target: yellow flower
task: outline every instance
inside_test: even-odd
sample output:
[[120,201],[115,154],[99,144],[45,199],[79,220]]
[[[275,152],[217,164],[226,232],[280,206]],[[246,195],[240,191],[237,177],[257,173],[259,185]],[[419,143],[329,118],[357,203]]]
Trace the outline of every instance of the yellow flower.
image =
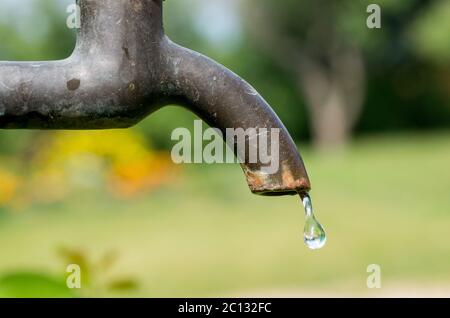
[[[33,160],[34,174],[38,180],[51,179],[43,176],[49,171],[57,170],[60,172],[51,174],[61,176],[58,180],[66,184],[49,184],[57,189],[70,189],[69,185],[80,184],[99,184],[106,182],[105,186],[117,196],[122,197],[129,197],[154,188],[168,182],[173,176],[174,167],[171,163],[169,154],[164,152],[153,152],[143,136],[134,130],[123,130],[83,131],[67,131],[55,132],[45,148],[41,148]],[[101,178],[106,175],[106,179]]]
[[0,170],[0,205],[4,205],[12,200],[18,188],[20,182],[19,178],[12,174],[6,171]]

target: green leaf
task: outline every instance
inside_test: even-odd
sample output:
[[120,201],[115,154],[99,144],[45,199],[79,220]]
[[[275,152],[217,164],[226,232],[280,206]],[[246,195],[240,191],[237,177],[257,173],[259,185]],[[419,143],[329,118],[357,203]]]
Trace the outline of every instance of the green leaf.
[[14,273],[6,275],[0,278],[0,297],[5,298],[70,298],[77,297],[75,291],[68,288],[65,283],[65,279],[58,279],[49,275],[27,272],[22,272],[20,273]]

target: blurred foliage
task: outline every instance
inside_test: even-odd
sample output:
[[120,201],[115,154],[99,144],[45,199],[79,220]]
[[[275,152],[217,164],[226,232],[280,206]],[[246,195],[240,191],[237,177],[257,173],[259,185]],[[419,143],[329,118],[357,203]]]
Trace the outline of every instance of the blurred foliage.
[[[450,54],[448,37],[450,16],[447,0],[385,0],[377,2],[381,8],[382,28],[373,30],[366,28],[367,6],[373,1],[353,1],[307,0],[303,1],[287,0],[281,5],[277,2],[269,0],[241,1],[245,11],[244,21],[253,36],[246,40],[260,50],[254,51],[254,55],[268,55],[274,62],[287,64],[281,72],[274,72],[268,77],[259,78],[259,81],[277,82],[279,78],[291,73],[294,81],[297,67],[296,56],[291,53],[298,47],[301,55],[307,52],[318,58],[324,69],[331,69],[329,55],[334,47],[355,47],[362,51],[367,80],[367,92],[364,100],[362,112],[356,123],[355,134],[372,132],[403,131],[446,128],[450,126],[450,101],[449,94]],[[288,113],[298,120],[295,113],[296,104],[291,104]],[[305,136],[304,126],[299,133],[293,131],[297,138]],[[297,89],[297,93],[304,99],[305,89]],[[261,16],[260,6],[267,15]],[[306,79],[310,78],[310,74],[303,74]],[[266,96],[271,96],[271,91],[267,90]],[[272,30],[272,25],[276,25],[276,31]],[[276,32],[275,36],[268,36],[272,32]],[[287,121],[288,129],[291,122]],[[258,79],[254,81],[258,85]]]
[[19,272],[15,273],[9,274],[0,277],[0,298],[45,298],[49,297],[54,298],[72,298],[77,296],[77,293],[73,290],[67,288],[64,280],[49,275],[31,272]]
[[125,197],[136,195],[172,181],[174,169],[169,153],[153,151],[143,137],[134,130],[107,130],[105,131],[87,131],[59,132],[53,133],[50,137],[44,134],[39,141],[35,142],[35,146],[30,165],[35,172],[36,183],[41,183],[40,189],[44,186],[46,181],[55,182],[49,189],[48,194],[55,193],[55,189],[61,188],[66,183],[84,186],[88,187],[95,186],[97,182],[105,183],[116,196]]
[[[154,151],[142,136],[134,130],[110,130],[108,131],[61,131],[52,133],[46,132],[36,133],[30,142],[26,152],[22,156],[22,161],[15,160],[15,169],[5,170],[0,168],[0,206],[8,206],[12,208],[21,208],[31,204],[60,202],[77,192],[106,189],[116,197],[125,199],[138,196],[175,181],[178,175],[178,169],[174,166],[168,153],[160,151]],[[5,156],[1,161],[4,166],[9,164]]]
[[[9,8],[9,10],[1,9],[0,16],[0,37],[1,41],[0,52],[0,60],[10,59],[15,60],[49,60],[65,58],[70,55],[74,47],[75,39],[75,31],[71,30],[66,27],[66,6],[74,1],[68,0],[44,0],[34,1],[24,1],[24,6],[10,5],[13,1],[7,1],[7,3],[1,3],[3,7]],[[15,8],[20,10],[13,12],[9,12]]]
[[85,296],[98,296],[106,293],[135,291],[138,287],[138,282],[131,277],[118,277],[111,274],[118,260],[118,254],[112,250],[106,253],[98,260],[93,260],[85,250],[65,247],[58,248],[58,253],[62,260],[64,265],[75,264],[80,267],[81,281],[81,287],[79,290],[80,295]]
[[435,5],[428,11],[421,13],[421,14],[410,34],[411,39],[415,45],[417,50],[420,54],[438,65],[440,64],[446,65],[450,67],[450,42],[449,38],[450,30],[450,1],[437,1]]
[[[184,177],[172,187],[127,201],[102,198],[96,191],[70,197],[61,205],[32,205],[19,214],[0,214],[0,274],[32,268],[39,273],[48,273],[64,282],[67,275],[63,278],[68,262],[78,262],[82,259],[96,266],[109,250],[107,259],[120,257],[100,280],[131,278],[139,283],[138,288],[121,292],[103,290],[104,283],[96,284],[103,292],[93,292],[98,296],[162,297],[337,296],[389,297],[394,296],[448,296],[450,292],[450,247],[448,243],[450,219],[450,171],[447,167],[450,157],[450,134],[367,137],[359,140],[344,154],[319,155],[308,147],[301,148],[313,183],[312,198],[317,216],[324,226],[328,236],[328,243],[321,251],[309,251],[302,242],[303,209],[297,197],[263,197],[251,195],[238,165],[188,165],[184,171]],[[367,264],[382,265],[382,289],[366,289]],[[61,247],[69,247],[71,257],[61,257],[54,252]]]
[[19,186],[20,181],[19,177],[9,172],[4,170],[0,170],[0,207],[6,204],[12,200]]
[[0,298],[44,298],[48,297],[55,298],[94,297],[99,297],[102,295],[120,294],[126,292],[135,292],[139,285],[133,277],[114,274],[114,267],[118,260],[118,253],[111,251],[103,254],[100,259],[96,260],[92,259],[85,250],[65,247],[60,247],[57,251],[59,257],[62,262],[63,268],[71,264],[75,264],[79,266],[81,279],[80,288],[69,289],[66,283],[67,277],[71,274],[66,272],[58,276],[50,273],[26,271],[20,271],[6,274],[0,277]]

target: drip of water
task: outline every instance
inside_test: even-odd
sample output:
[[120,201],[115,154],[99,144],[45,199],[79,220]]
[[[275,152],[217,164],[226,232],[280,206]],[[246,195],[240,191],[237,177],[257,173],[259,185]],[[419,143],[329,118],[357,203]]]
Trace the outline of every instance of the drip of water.
[[304,241],[308,248],[313,250],[322,248],[326,242],[326,234],[322,226],[316,219],[313,211],[312,202],[309,194],[305,193],[301,193],[300,196],[302,200],[303,205],[305,209],[305,215],[306,215],[304,231]]

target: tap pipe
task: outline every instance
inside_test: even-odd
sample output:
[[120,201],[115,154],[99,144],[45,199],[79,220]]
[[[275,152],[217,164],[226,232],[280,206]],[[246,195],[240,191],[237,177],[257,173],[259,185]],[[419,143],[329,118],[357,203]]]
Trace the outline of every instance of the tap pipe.
[[71,56],[64,60],[40,62],[0,62],[0,129],[95,129],[126,128],[134,125],[153,112],[166,105],[177,103],[192,111],[210,125],[224,131],[228,128],[277,128],[280,132],[278,140],[269,140],[269,144],[276,142],[279,147],[279,169],[273,173],[266,173],[262,162],[249,162],[246,157],[241,164],[252,192],[257,194],[270,195],[294,194],[310,191],[310,182],[302,160],[290,135],[273,110],[255,89],[234,73],[203,55],[172,43],[164,34],[162,20],[162,0],[76,0],[81,9],[81,27],[78,31],[76,46]]

